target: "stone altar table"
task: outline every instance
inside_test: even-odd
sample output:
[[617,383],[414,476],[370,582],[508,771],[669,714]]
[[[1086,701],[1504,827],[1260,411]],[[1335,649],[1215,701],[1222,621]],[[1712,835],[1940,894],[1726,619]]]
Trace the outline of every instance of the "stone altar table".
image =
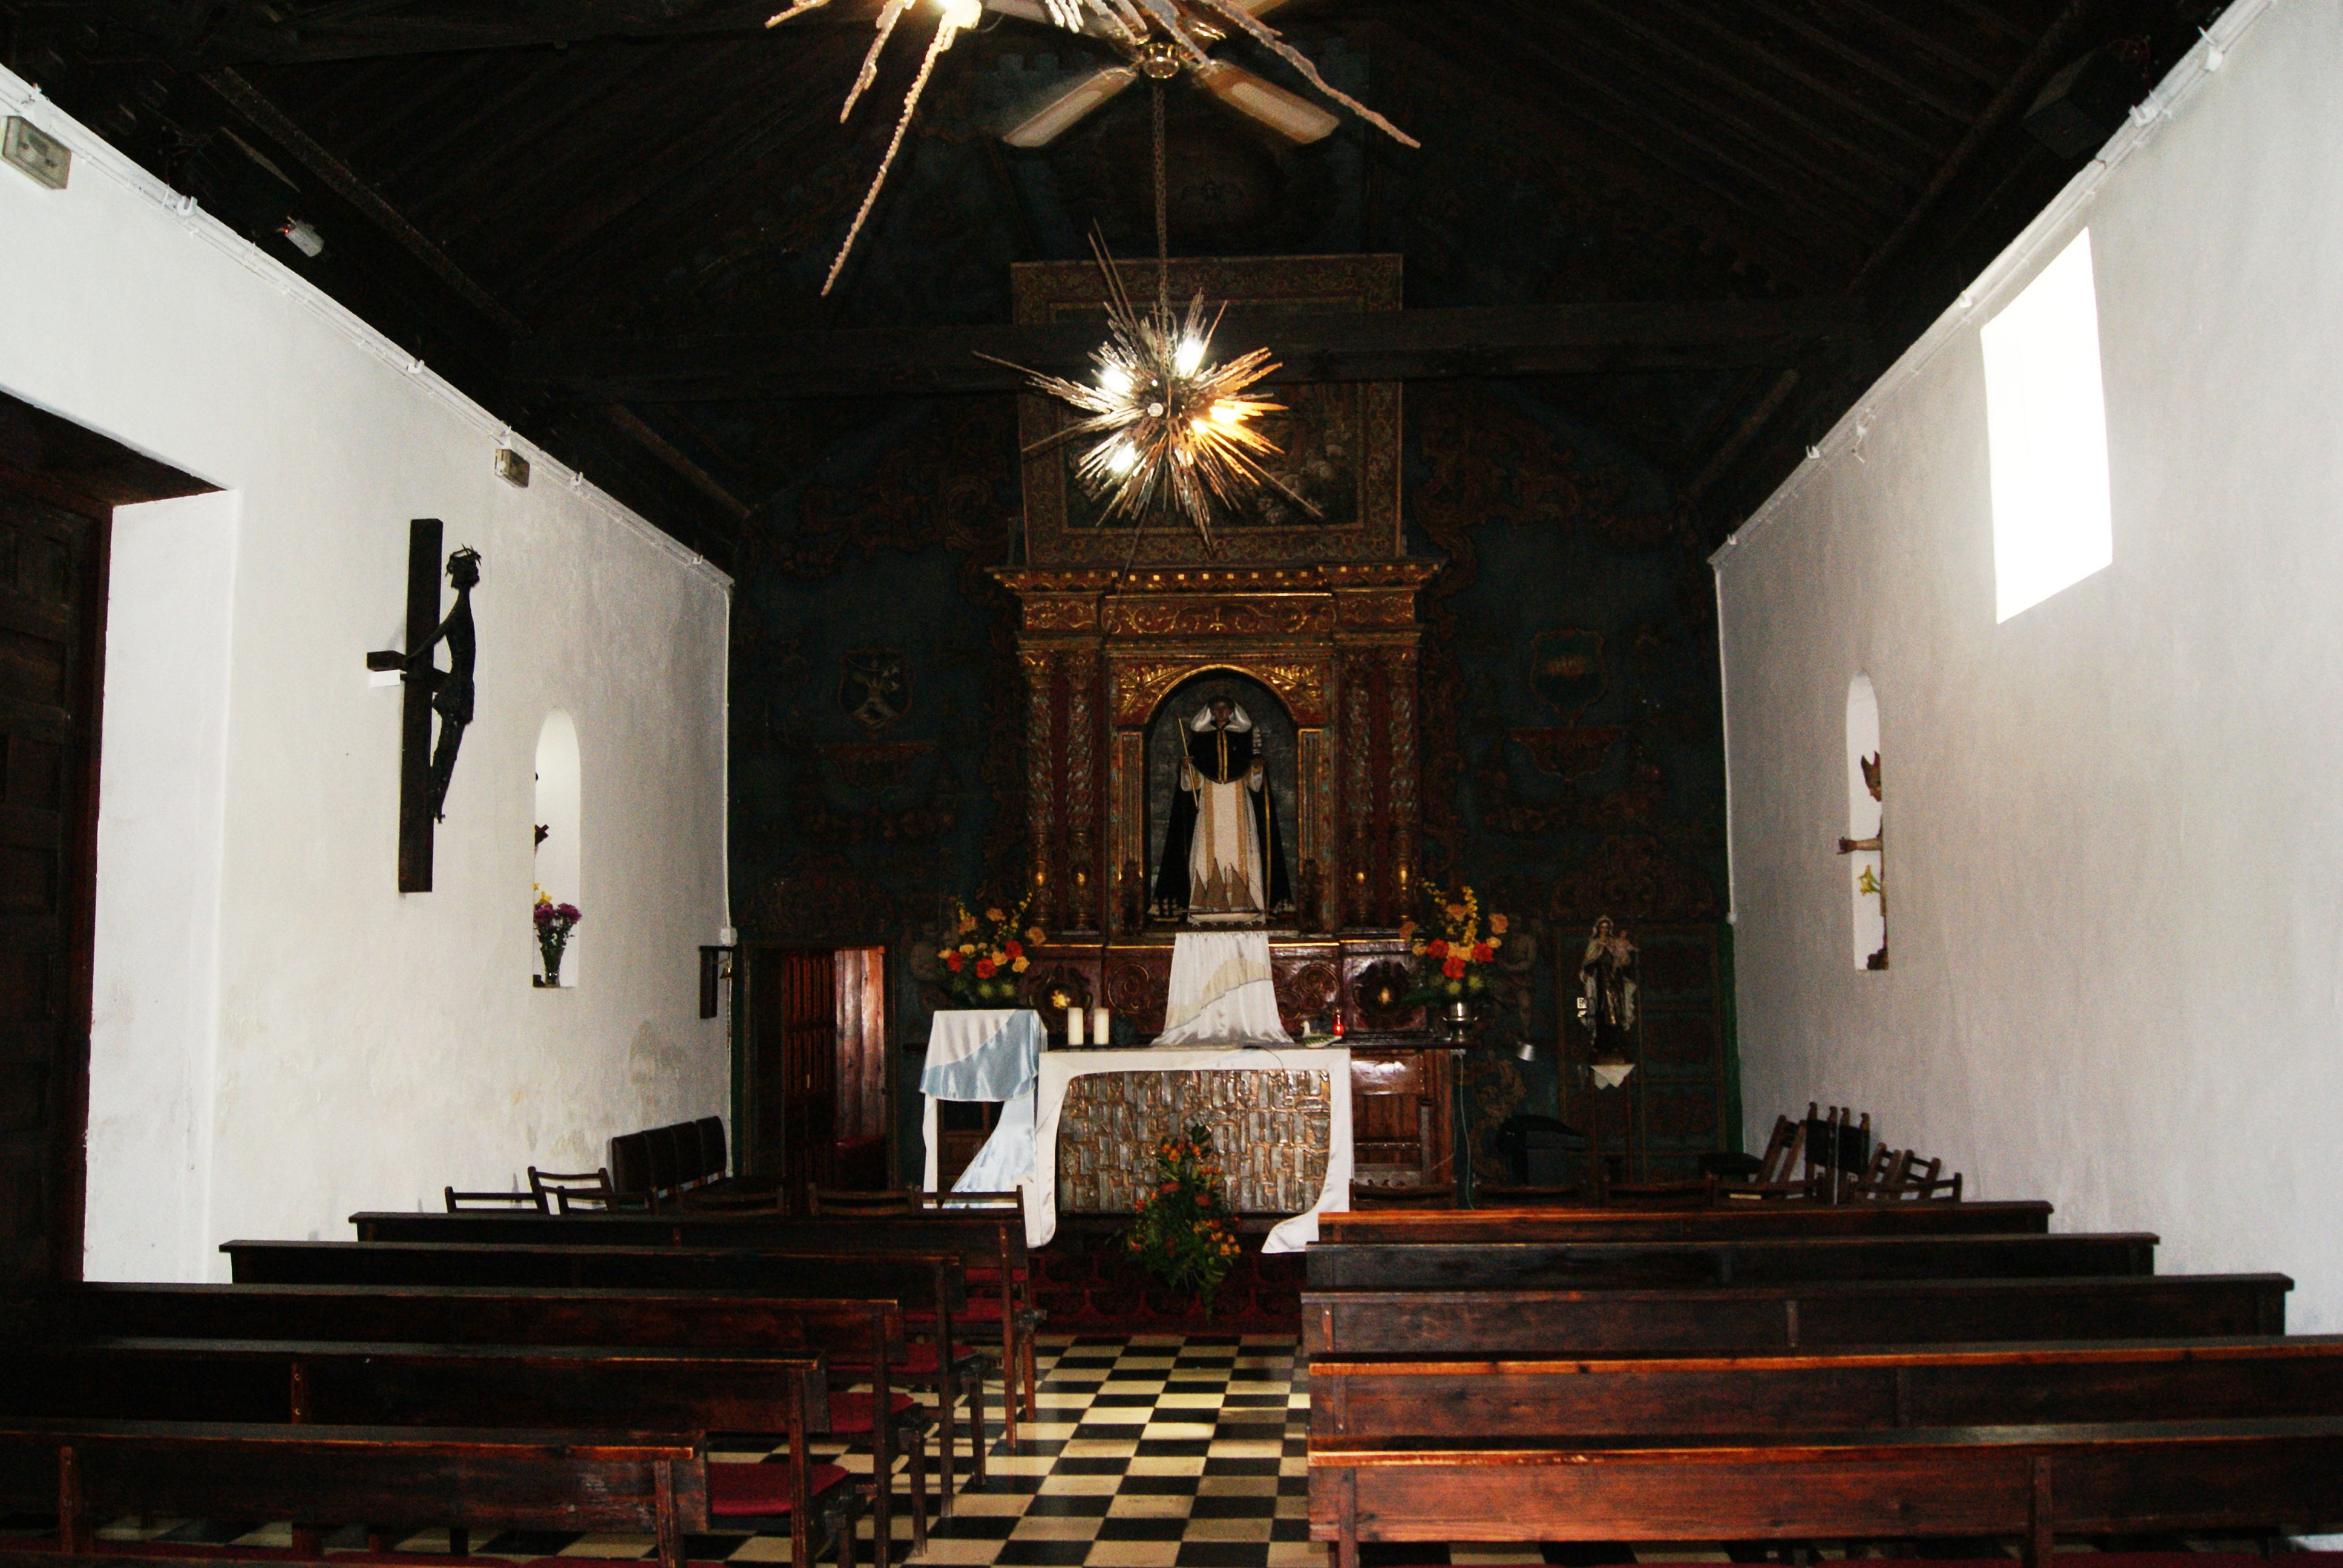
[[988,1146],[1031,1150],[1031,1169],[1021,1177],[1029,1245],[1042,1245],[1055,1235],[1060,1203],[1061,1136],[1071,1116],[1081,1150],[1068,1179],[1078,1189],[1072,1207],[1087,1211],[1128,1211],[1110,1208],[1150,1163],[1155,1145],[1192,1120],[1210,1124],[1230,1175],[1228,1196],[1240,1212],[1266,1198],[1305,1199],[1307,1205],[1272,1229],[1263,1251],[1296,1251],[1316,1239],[1318,1213],[1347,1210],[1353,1167],[1350,1052],[1345,1049],[1198,1050],[1150,1049],[1047,1051],[1040,1059],[1031,1127],[1010,1128],[1011,1106]]

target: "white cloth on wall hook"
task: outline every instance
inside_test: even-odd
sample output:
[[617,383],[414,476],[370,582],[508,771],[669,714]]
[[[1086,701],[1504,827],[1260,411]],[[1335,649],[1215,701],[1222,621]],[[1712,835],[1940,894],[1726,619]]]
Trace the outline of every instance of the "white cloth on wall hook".
[[2134,106],[2130,111],[2130,117],[2136,125],[2143,128],[2152,126],[2161,112],[2160,107],[2150,97]]
[[2199,26],[2200,36],[2204,39],[2206,52],[2202,67],[2207,74],[2217,72],[2221,68],[2226,57],[2225,51],[2217,45],[2207,29]]
[[1810,444],[1805,447],[1805,454],[1808,459],[1818,459],[1821,455],[1819,445]]

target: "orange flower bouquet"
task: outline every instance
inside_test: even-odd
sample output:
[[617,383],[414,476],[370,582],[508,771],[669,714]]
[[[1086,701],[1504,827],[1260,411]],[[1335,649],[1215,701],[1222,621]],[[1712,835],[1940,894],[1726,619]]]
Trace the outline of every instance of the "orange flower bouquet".
[[1403,922],[1400,931],[1416,962],[1415,986],[1404,1000],[1416,1004],[1437,1005],[1477,999],[1489,990],[1489,970],[1510,927],[1503,914],[1483,914],[1475,893],[1469,886],[1461,887],[1452,895],[1427,882],[1425,889],[1432,912],[1422,927],[1413,920]]
[[943,990],[958,1004],[970,1008],[1000,1008],[1012,1005],[1017,992],[1017,980],[1031,965],[1028,949],[1039,945],[1045,936],[1040,928],[1023,925],[1030,899],[1010,910],[990,906],[980,918],[954,900],[951,933],[938,954],[941,968],[938,978]]
[[1204,1123],[1190,1124],[1183,1138],[1163,1141],[1157,1148],[1152,1186],[1139,1197],[1136,1213],[1123,1237],[1135,1262],[1172,1288],[1194,1292],[1208,1321],[1212,1313],[1215,1297],[1241,1250],[1225,1194],[1224,1175],[1215,1160],[1212,1132]]

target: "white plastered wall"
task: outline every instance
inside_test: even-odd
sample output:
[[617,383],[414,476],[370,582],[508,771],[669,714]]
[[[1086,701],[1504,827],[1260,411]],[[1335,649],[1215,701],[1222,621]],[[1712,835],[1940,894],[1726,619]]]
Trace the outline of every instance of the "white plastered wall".
[[[106,673],[86,1264],[91,1278],[224,1278],[216,1242],[232,1237],[344,1238],[354,1209],[437,1206],[440,1187],[508,1188],[528,1163],[590,1169],[611,1133],[726,1109],[729,1056],[719,1025],[696,1018],[697,948],[724,927],[724,714],[729,582],[534,448],[534,483],[520,490],[494,477],[495,420],[292,274],[164,189],[2,71],[0,112],[23,113],[75,149],[72,184],[56,193],[0,168],[0,388],[224,487],[226,494],[126,511],[117,523]],[[408,519],[443,518],[447,544],[480,549],[478,699],[437,837],[435,892],[400,896],[395,882],[399,689],[369,686],[364,653],[401,643]],[[576,718],[583,767],[583,908],[596,961],[576,990],[535,990],[530,906],[534,749],[544,717],[557,707]]]
[[[2290,1327],[2343,1328],[2343,146],[2333,63],[2343,56],[2343,6],[2239,0],[2214,28],[2217,69],[2200,45],[2095,166],[1854,409],[1819,452],[1717,557],[1727,700],[1740,1040],[1751,1136],[1812,1099],[1870,1109],[1888,1141],[1946,1156],[1981,1196],[2051,1198],[2061,1227],[2157,1231],[2165,1271],[2278,1270],[2297,1278]],[[1997,627],[1979,326],[2085,225],[2094,246],[2115,518],[2113,565]],[[1851,971],[1845,873],[1831,840],[1844,817],[1843,700],[1855,671],[1874,679],[1882,719],[1891,970]]]

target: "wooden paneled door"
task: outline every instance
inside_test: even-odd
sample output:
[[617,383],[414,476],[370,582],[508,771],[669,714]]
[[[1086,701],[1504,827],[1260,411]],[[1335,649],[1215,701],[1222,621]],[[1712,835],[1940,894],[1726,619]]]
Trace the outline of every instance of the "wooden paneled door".
[[0,1282],[79,1279],[81,1269],[96,856],[96,771],[106,551],[111,508],[75,504],[0,469]]
[[834,1151],[839,1077],[837,964],[833,949],[774,947],[749,950],[748,1050],[749,1127],[741,1142],[744,1173],[779,1178],[799,1212],[808,1186],[828,1183]]

